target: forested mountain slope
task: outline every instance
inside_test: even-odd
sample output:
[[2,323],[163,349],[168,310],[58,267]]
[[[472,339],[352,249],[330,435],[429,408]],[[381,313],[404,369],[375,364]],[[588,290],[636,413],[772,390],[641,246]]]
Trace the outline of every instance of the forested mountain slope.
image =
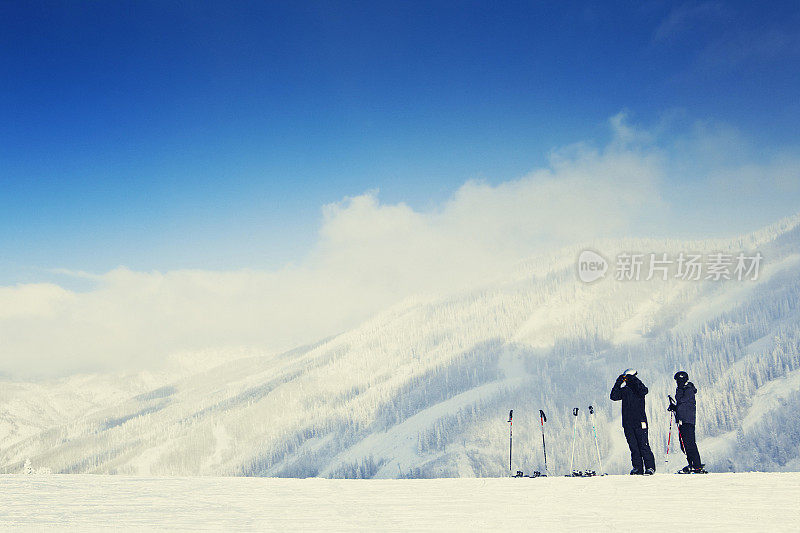
[[[47,383],[3,383],[0,389],[0,471],[19,472],[25,459],[53,471],[167,475],[232,475],[369,477],[495,476],[508,474],[508,410],[514,408],[514,467],[525,471],[543,470],[539,408],[547,413],[548,464],[552,473],[568,470],[573,427],[572,407],[579,407],[575,468],[598,469],[587,406],[593,404],[604,469],[614,472],[628,471],[628,453],[620,425],[619,406],[607,398],[615,377],[626,367],[635,367],[650,390],[648,405],[651,443],[662,470],[667,430],[667,394],[674,394],[674,372],[684,368],[698,388],[698,434],[701,453],[710,470],[800,470],[800,216],[738,239],[693,242],[642,240],[596,242],[591,247],[613,262],[605,279],[586,285],[575,275],[579,247],[532,259],[516,269],[516,274],[460,294],[411,298],[353,329],[318,344],[277,355],[239,355],[218,365],[178,365],[153,374],[77,376]],[[764,257],[757,280],[688,281],[674,278],[631,281],[616,281],[613,260],[619,253],[731,253],[759,251]],[[684,465],[676,456],[672,470]]]

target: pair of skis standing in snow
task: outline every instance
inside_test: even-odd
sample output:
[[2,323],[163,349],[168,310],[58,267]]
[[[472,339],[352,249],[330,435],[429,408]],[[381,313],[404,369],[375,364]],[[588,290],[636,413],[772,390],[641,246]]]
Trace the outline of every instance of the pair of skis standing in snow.
[[[637,371],[629,368],[618,377],[611,391],[610,399],[614,401],[622,401],[622,421],[624,433],[631,452],[632,475],[641,474],[649,475],[656,472],[655,459],[648,441],[648,425],[645,409],[645,399],[648,389],[637,376]],[[688,379],[688,374],[684,371],[678,371],[674,377],[677,385],[675,400],[669,395],[670,427],[667,448],[667,460],[671,441],[673,416],[676,420],[681,447],[686,454],[689,464],[678,473],[705,473],[704,466],[701,462],[695,436],[696,408],[695,396],[697,389]]]
[[[648,425],[645,409],[645,397],[649,390],[637,376],[637,370],[628,369],[617,378],[610,395],[611,401],[622,401],[622,421],[624,433],[630,449],[632,466],[631,475],[651,475],[655,473],[655,459],[648,440]],[[669,396],[670,425],[667,443],[666,459],[668,463],[672,435],[673,417],[676,422],[681,448],[685,453],[689,464],[677,473],[706,473],[700,459],[695,437],[696,407],[695,395],[697,390],[693,383],[688,381],[688,374],[684,371],[678,371],[674,377],[677,385],[675,399]],[[577,406],[573,411],[575,418],[570,466],[571,476],[583,477],[596,475],[594,471],[579,472],[572,469],[575,449],[578,410]],[[547,418],[541,409],[540,416],[545,469],[545,475],[537,471],[530,477],[546,476],[547,470],[546,448],[544,426]],[[602,463],[594,420],[594,408],[589,406],[599,466],[602,473]],[[512,473],[513,409],[509,414],[510,433],[509,448],[509,469]],[[517,471],[516,477],[523,477],[523,472]]]
[[[547,477],[547,461],[545,437],[544,428],[544,424],[547,420],[546,416],[543,410],[540,409],[540,420],[542,431],[542,437],[545,472],[536,471],[531,475],[525,476],[522,471],[517,471],[513,477]],[[509,418],[507,422],[509,423],[509,471],[513,473],[512,464],[513,430],[513,409],[509,411]]]

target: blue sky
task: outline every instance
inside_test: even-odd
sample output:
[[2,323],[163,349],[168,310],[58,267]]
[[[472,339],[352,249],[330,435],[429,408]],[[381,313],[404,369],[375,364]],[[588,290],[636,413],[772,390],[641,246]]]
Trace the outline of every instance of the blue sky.
[[[748,2],[171,2],[4,2],[0,2],[0,285],[36,281],[55,268],[103,273],[121,265],[137,270],[276,268],[303,260],[315,246],[322,221],[321,206],[377,189],[386,204],[404,202],[418,211],[436,211],[470,178],[497,185],[547,165],[550,152],[580,141],[603,147],[613,139],[608,120],[622,112],[654,138],[649,143],[671,155],[707,125],[723,151],[733,148],[743,167],[790,160],[800,144],[800,9],[795,2],[760,4]],[[686,230],[677,220],[703,219],[709,188],[692,188],[707,163],[699,157],[697,173],[690,158],[674,163],[661,188],[665,200],[672,203],[676,231]],[[743,217],[741,204],[712,209],[718,231],[752,229],[800,209],[791,171],[787,188],[755,199],[753,212]]]

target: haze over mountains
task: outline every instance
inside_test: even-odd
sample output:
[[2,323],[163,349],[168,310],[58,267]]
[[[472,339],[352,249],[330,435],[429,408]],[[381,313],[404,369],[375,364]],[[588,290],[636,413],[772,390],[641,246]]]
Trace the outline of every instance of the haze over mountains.
[[[650,439],[662,472],[667,428],[667,394],[674,394],[673,372],[684,368],[698,388],[698,433],[701,456],[711,471],[800,470],[800,219],[798,215],[737,239],[700,241],[624,240],[592,242],[590,247],[610,260],[622,253],[762,253],[764,260],[757,280],[685,281],[670,275],[667,280],[617,281],[610,270],[606,278],[588,285],[577,279],[575,262],[583,247],[573,247],[519,264],[513,275],[449,296],[416,296],[379,314],[357,327],[316,344],[280,354],[210,352],[175,355],[160,371],[80,375],[44,382],[4,381],[0,387],[0,472],[20,472],[26,459],[55,473],[106,473],[148,475],[222,475],[360,477],[502,476],[508,474],[508,409],[514,409],[514,470],[543,470],[539,408],[547,412],[548,465],[551,473],[567,473],[574,422],[578,424],[575,467],[599,470],[587,406],[594,405],[603,469],[615,474],[628,471],[628,452],[619,421],[619,406],[607,398],[615,377],[626,367],[635,367],[649,388]],[[682,457],[672,457],[671,470],[683,467]],[[577,422],[570,413],[579,406]]]

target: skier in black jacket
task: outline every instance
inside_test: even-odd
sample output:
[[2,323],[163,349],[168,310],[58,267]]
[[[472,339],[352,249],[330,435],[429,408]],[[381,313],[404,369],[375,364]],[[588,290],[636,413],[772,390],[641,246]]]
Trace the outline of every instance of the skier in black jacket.
[[675,412],[675,416],[678,426],[680,436],[689,464],[682,469],[682,473],[704,472],[704,466],[701,461],[696,442],[695,428],[696,420],[696,401],[695,397],[697,390],[693,383],[688,381],[688,374],[684,371],[679,371],[673,376],[677,384],[675,399],[675,403],[671,402],[668,409]]
[[631,474],[645,474],[650,475],[655,473],[655,459],[649,445],[647,419],[645,412],[645,396],[648,392],[648,388],[638,379],[636,370],[628,369],[618,377],[610,393],[610,399],[614,401],[622,400],[622,422],[624,431],[631,453],[632,468]]

